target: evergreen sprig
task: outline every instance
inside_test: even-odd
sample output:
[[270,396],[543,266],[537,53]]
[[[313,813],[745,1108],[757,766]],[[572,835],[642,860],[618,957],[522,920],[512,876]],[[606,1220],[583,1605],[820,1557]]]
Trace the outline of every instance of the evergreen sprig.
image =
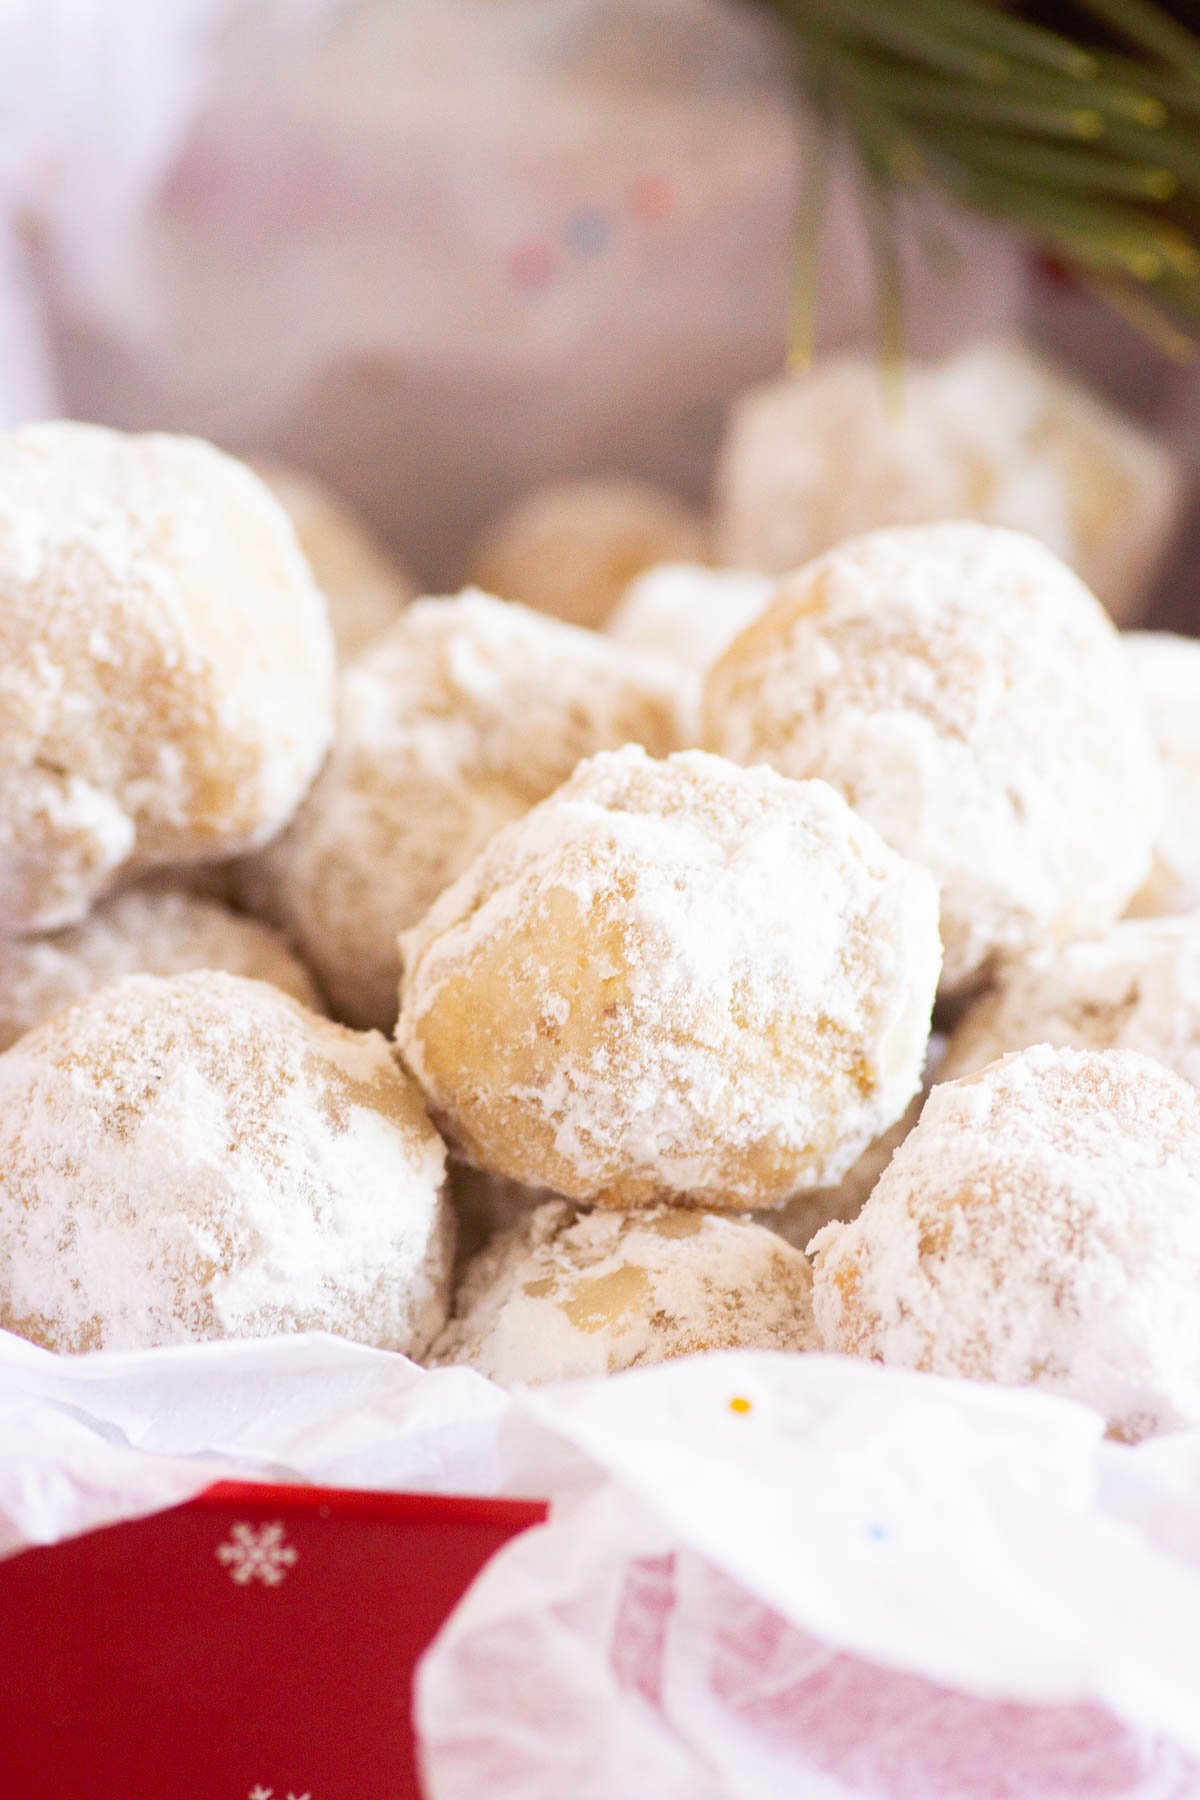
[[[1056,28],[999,0],[758,0],[781,17],[794,46],[798,76],[829,137],[843,136],[856,152],[878,277],[884,350],[898,356],[902,323],[900,238],[911,218],[911,197],[931,189],[1018,232],[1129,317],[1171,354],[1184,357],[1200,345],[1200,17],[1195,32],[1152,0],[1071,0]],[[800,229],[792,328],[794,356],[805,359],[811,343],[827,159],[818,153],[810,167]]]

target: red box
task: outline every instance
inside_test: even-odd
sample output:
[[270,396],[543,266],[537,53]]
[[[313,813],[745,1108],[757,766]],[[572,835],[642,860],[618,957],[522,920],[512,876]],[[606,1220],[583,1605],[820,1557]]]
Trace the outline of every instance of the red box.
[[420,1800],[410,1716],[413,1671],[418,1658],[480,1568],[505,1541],[546,1516],[540,1503],[223,1483],[181,1507],[0,1562],[0,1631],[3,1635],[4,1690],[0,1705],[0,1796],[7,1800],[257,1800]]

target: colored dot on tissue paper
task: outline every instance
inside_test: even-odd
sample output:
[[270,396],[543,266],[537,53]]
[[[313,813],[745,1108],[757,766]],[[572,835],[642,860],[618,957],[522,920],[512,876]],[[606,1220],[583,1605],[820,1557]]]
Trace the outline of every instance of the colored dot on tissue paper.
[[674,211],[677,197],[674,184],[665,176],[654,174],[647,174],[635,181],[630,191],[629,201],[631,210],[638,218],[654,222],[665,220]]
[[890,1534],[886,1526],[878,1522],[867,1525],[867,1536],[876,1542],[884,1542],[889,1539]]
[[508,260],[508,273],[513,285],[522,291],[531,293],[541,291],[550,286],[555,274],[555,259],[553,251],[547,243],[537,240],[529,240],[515,247]]
[[609,222],[595,209],[580,209],[568,222],[566,236],[570,246],[584,256],[593,256],[601,253],[609,244],[611,233]]
[[729,1402],[729,1409],[736,1414],[743,1415],[749,1413],[752,1409],[752,1402],[744,1396],[733,1396]]

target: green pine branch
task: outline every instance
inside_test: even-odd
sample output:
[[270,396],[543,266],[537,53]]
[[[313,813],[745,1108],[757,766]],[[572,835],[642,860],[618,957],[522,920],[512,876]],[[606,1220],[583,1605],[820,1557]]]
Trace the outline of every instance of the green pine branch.
[[[798,78],[830,137],[843,136],[855,150],[879,281],[881,330],[888,357],[899,355],[902,320],[900,240],[915,196],[931,190],[1014,229],[1124,313],[1169,353],[1183,358],[1200,345],[1200,37],[1151,0],[1075,0],[1078,34],[1051,29],[998,0],[758,0],[779,15],[793,42]],[[793,353],[803,360],[811,342],[825,183],[824,157],[818,155],[803,198],[792,315]]]

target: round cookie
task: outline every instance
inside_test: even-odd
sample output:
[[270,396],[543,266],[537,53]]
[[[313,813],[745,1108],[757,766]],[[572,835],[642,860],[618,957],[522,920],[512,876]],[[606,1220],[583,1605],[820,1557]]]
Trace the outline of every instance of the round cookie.
[[602,638],[506,602],[469,592],[454,600],[420,600],[342,676],[339,735],[330,760],[291,828],[245,871],[244,892],[253,909],[266,911],[293,935],[341,1018],[390,1030],[395,1023],[400,966],[396,934],[413,925],[496,831],[550,793],[587,754],[634,740],[664,754],[679,744],[681,685],[672,667],[622,651]]
[[1150,434],[1066,372],[1013,340],[968,345],[937,368],[934,375],[942,403],[959,422],[961,431],[981,440],[980,460],[986,469],[979,511],[967,514],[991,523],[1029,531],[1059,555],[1096,594],[1117,621],[1139,617],[1168,546],[1184,494],[1183,466],[1161,436]]
[[391,624],[402,610],[416,595],[415,583],[376,538],[367,523],[329,489],[295,468],[266,459],[255,458],[252,466],[288,514],[315,579],[328,604],[331,624],[341,660],[349,660]]
[[1154,737],[1163,773],[1164,804],[1149,877],[1136,896],[1129,911],[1142,916],[1182,913],[1200,907],[1200,642],[1160,632],[1131,632],[1122,636],[1122,646]]
[[945,1375],[1039,1387],[1082,1401],[1103,1413],[1114,1436],[1131,1439],[1200,1419],[1200,1335],[1196,1325],[1200,1286],[1200,1094],[1161,1065],[1132,1051],[1074,1051],[1039,1046],[1001,1060],[974,1076],[935,1086],[917,1126],[894,1156],[857,1220],[827,1226],[813,1242],[814,1311],[824,1348]]
[[0,1055],[0,1324],[56,1350],[127,1349],[190,1341],[320,1329],[416,1356],[424,1352],[445,1321],[452,1238],[444,1190],[445,1153],[414,1088],[378,1035],[359,1035],[319,1018],[270,986],[225,973],[195,972],[170,978],[128,976],[60,1013]]
[[1082,1049],[1126,1049],[1152,1056],[1200,1088],[1200,914],[1175,917],[1122,921],[1102,936],[1034,954],[1000,969],[995,987],[970,1003],[951,1033],[938,1079],[950,1079],[974,1072],[1003,1055],[1039,1043]]
[[476,1166],[581,1201],[633,1209],[678,1199],[724,1211],[778,1206],[798,1189],[835,1183],[902,1111],[919,1084],[940,957],[933,884],[925,873],[898,857],[823,783],[798,784],[694,751],[656,762],[631,746],[584,762],[557,793],[497,836],[402,942],[405,966],[397,1041],[451,1143]]
[[606,633],[635,649],[668,658],[696,675],[702,674],[744,628],[764,610],[776,584],[769,576],[738,569],[717,569],[698,564],[666,563],[654,566],[634,578],[605,624]]
[[1157,819],[1159,774],[1154,748],[1114,630],[1088,589],[1048,551],[1026,535],[964,522],[874,533],[829,552],[781,583],[768,610],[741,634],[708,674],[703,700],[704,740],[743,764],[764,762],[794,778],[819,776],[833,785],[898,850],[930,869],[940,884],[946,991],[960,992],[978,979],[995,956],[1103,929],[1120,915],[1146,876]]
[[468,579],[480,588],[582,626],[597,627],[609,616],[634,576],[662,561],[701,562],[707,559],[707,532],[703,520],[671,495],[648,483],[627,478],[589,477],[538,488],[495,522],[472,554]]
[[962,519],[1028,531],[1064,559],[1120,619],[1136,614],[1153,578],[1181,499],[1180,469],[1170,451],[1064,373],[1016,342],[982,342],[961,350],[939,364],[908,363],[899,400],[888,392],[875,360],[845,357],[820,361],[812,370],[749,392],[733,411],[718,469],[715,537],[719,562],[783,573],[853,536],[881,528]]
[[906,365],[901,403],[889,395],[876,358],[823,358],[808,371],[748,391],[732,409],[717,470],[714,538],[718,563],[783,575],[835,545],[869,530],[977,515],[986,485],[986,470],[940,402],[927,367]]
[[124,975],[142,973],[164,976],[202,969],[217,969],[269,983],[317,1013],[324,1010],[310,975],[272,929],[214,900],[184,891],[132,889],[104,903],[82,923],[46,937],[0,940],[0,1051],[63,1008]]
[[319,767],[333,731],[334,657],[326,610],[283,511],[251,471],[201,441],[163,435],[131,436],[89,425],[48,423],[0,434],[0,936],[49,930],[77,922],[121,875],[248,850],[272,836],[291,815]]
[[811,1272],[804,1256],[755,1223],[682,1208],[658,1208],[634,1215],[580,1211],[553,1200],[482,1252],[469,1266],[455,1299],[454,1316],[433,1349],[435,1363],[465,1363],[503,1385],[597,1376],[705,1350],[739,1348],[803,1351],[812,1348]]

